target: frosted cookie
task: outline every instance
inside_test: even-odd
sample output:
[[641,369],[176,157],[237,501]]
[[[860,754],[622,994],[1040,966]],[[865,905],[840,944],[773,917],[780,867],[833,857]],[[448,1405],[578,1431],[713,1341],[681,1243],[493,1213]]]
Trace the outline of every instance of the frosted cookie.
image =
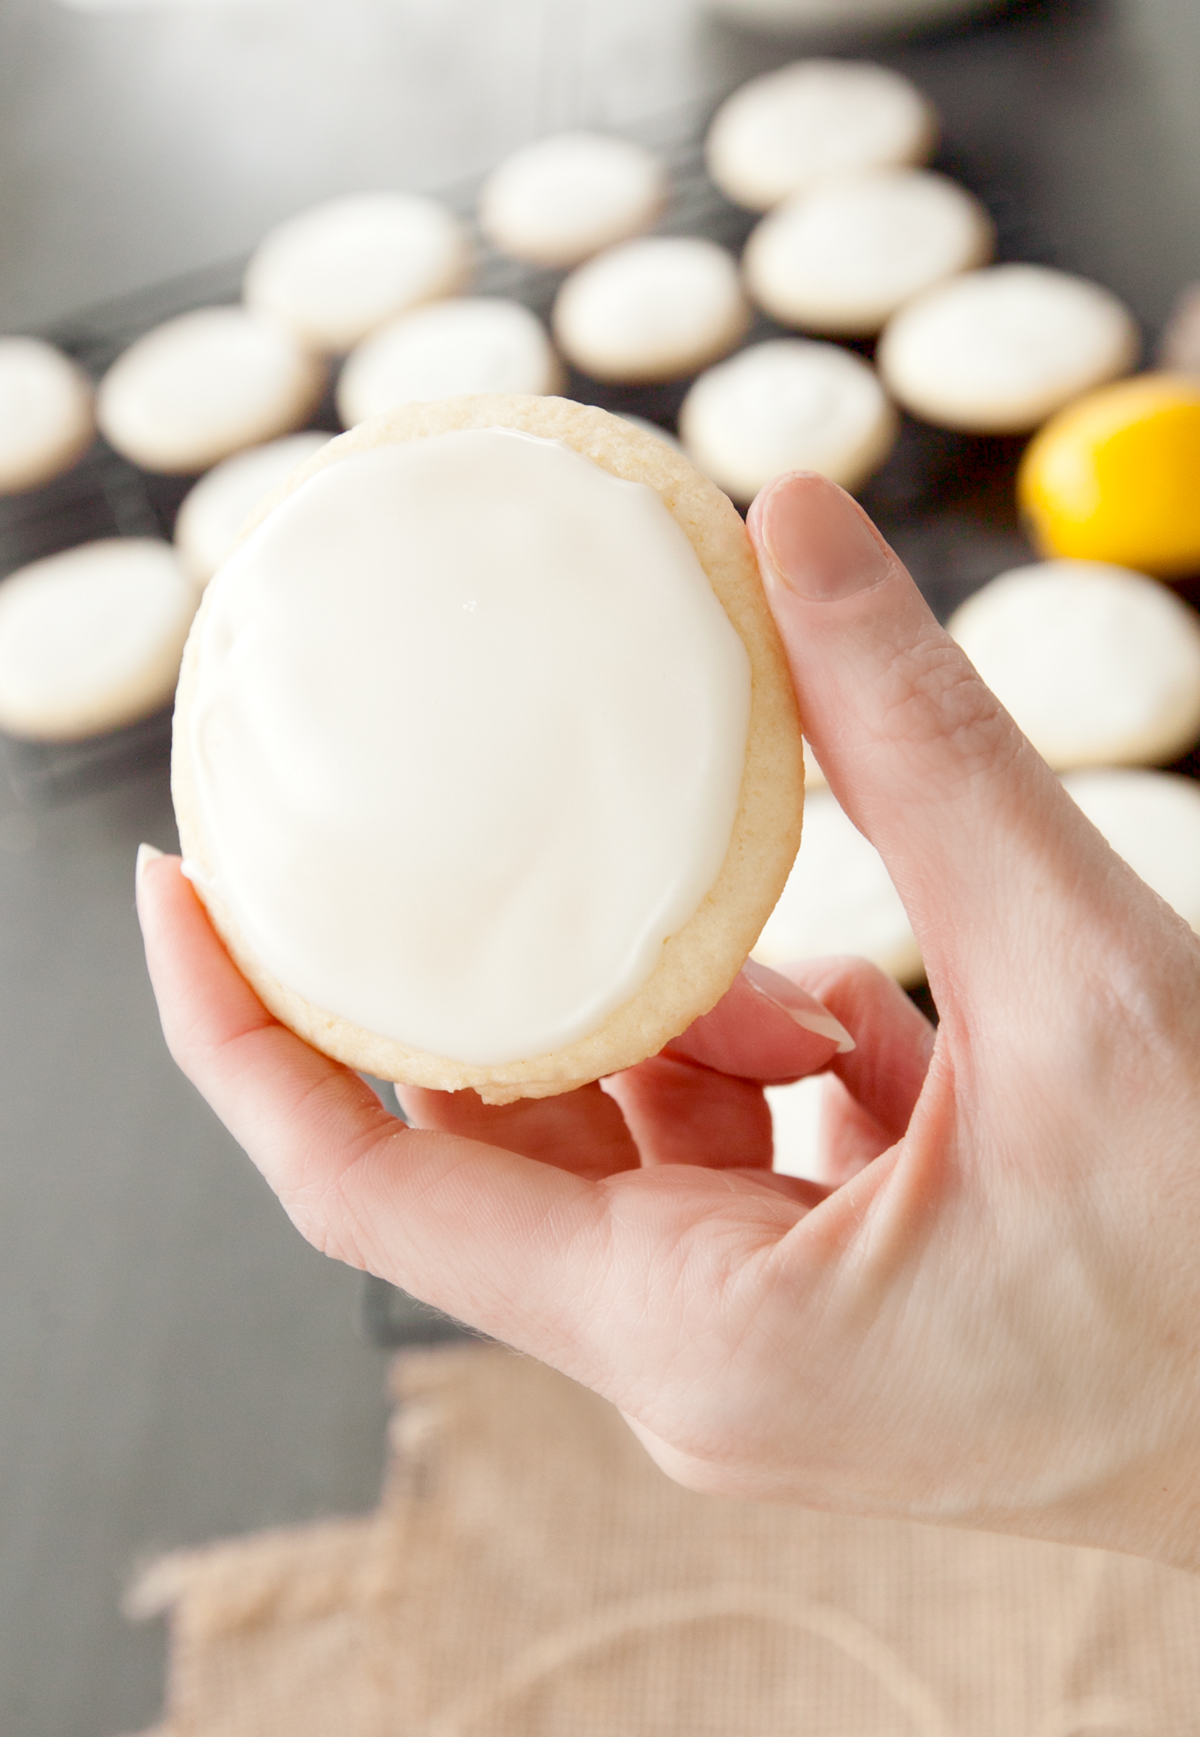
[[0,727],[14,735],[39,740],[75,740],[115,729],[153,713],[169,701],[175,686],[183,647],[196,606],[196,594],[169,545],[151,539],[110,539],[77,547],[27,565],[0,583]]
[[679,414],[680,437],[692,461],[740,503],[748,503],[771,478],[793,469],[814,469],[850,490],[859,487],[882,463],[896,440],[897,418],[872,369],[853,353],[835,345],[796,339],[776,339],[753,345],[701,375],[688,392]]
[[1072,772],[1063,778],[1064,787],[1118,855],[1199,934],[1200,930],[1200,787],[1193,780],[1162,772],[1105,769]]
[[916,87],[898,73],[869,62],[809,58],[753,79],[736,90],[717,111],[706,140],[706,160],[712,179],[735,203],[764,212],[792,195],[836,176],[870,169],[920,165],[930,157],[938,134],[935,112]]
[[446,207],[431,199],[404,193],[373,192],[338,198],[304,211],[270,231],[253,254],[245,275],[243,290],[246,305],[277,318],[305,345],[321,352],[344,353],[385,322],[418,304],[457,292],[469,276],[470,256],[463,226]]
[[42,484],[72,466],[90,445],[94,434],[91,385],[84,373],[71,360],[49,344],[33,337],[0,337],[0,494],[17,492]]
[[752,957],[772,967],[807,958],[851,954],[869,959],[907,986],[920,981],[924,973],[920,955],[906,912],[876,849],[855,827],[827,789],[809,794],[805,807],[803,844],[781,897],[753,949]]
[[799,729],[787,669],[743,525],[727,500],[664,443],[598,410],[548,398],[477,398],[407,406],[339,438],[309,460],[225,562],[206,592],[185,656],[176,714],[173,787],[187,870],[240,967],[275,1014],[319,1048],[375,1075],[449,1090],[473,1085],[491,1102],[557,1093],[652,1054],[720,996],[735,975],[785,881],[798,840],[802,784]]
[[780,205],[760,222],[748,241],[743,261],[747,286],[753,299],[783,324],[836,334],[869,335],[876,333],[899,307],[937,282],[984,263],[994,250],[994,226],[980,202],[945,177],[922,170],[878,170],[820,185]]
[[222,306],[195,310],[164,323],[137,340],[116,360],[100,384],[96,413],[101,431],[117,451],[148,470],[183,474],[205,470],[232,453],[291,431],[309,418],[325,383],[323,366],[303,351],[279,324],[238,307]]
[[177,515],[174,531],[175,545],[189,577],[204,586],[238,539],[239,533],[258,505],[288,478],[293,470],[329,440],[328,433],[313,431],[292,435],[233,455],[210,470],[185,496]]
[[1124,568],[1083,561],[1056,560],[1011,570],[989,582],[954,613],[948,628],[986,682],[1044,758],[1054,767],[1168,762],[1189,747],[1200,733],[1200,618],[1162,584]]
[[741,339],[750,318],[733,256],[715,243],[699,237],[654,237],[617,245],[577,269],[561,287],[554,307],[553,328],[561,350],[578,368],[600,380],[644,384],[686,376],[726,353]]
[[876,359],[886,385],[905,407],[928,422],[969,432],[1011,434],[1031,431],[1069,400],[1133,368],[1141,344],[1134,317],[1110,291],[1084,279],[1038,265],[1007,264],[971,272],[930,289],[904,306],[886,326]]
[[497,248],[514,257],[549,267],[572,267],[595,253],[653,227],[665,205],[668,188],[664,164],[655,154],[628,140],[587,132],[566,132],[543,138],[513,153],[492,172],[481,189],[478,214],[481,228]]
[[630,414],[621,414],[620,419],[628,425],[646,432],[663,441],[678,452],[683,453],[682,444],[670,431],[649,419]]
[[562,384],[563,370],[540,320],[519,302],[499,298],[477,297],[441,301],[399,318],[365,340],[345,362],[337,388],[338,411],[344,425],[350,426],[409,402],[480,393],[539,395],[555,392]]

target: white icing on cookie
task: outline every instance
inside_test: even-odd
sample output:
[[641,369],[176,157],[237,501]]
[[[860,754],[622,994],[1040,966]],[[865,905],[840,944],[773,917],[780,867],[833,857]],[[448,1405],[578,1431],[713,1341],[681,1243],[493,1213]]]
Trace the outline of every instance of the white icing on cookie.
[[776,339],[753,345],[698,377],[684,401],[679,422],[681,439],[692,461],[738,502],[747,504],[770,479],[792,469],[815,469],[846,488],[855,489],[881,465],[894,443],[898,420],[872,369],[851,352],[836,345],[797,339]]
[[734,202],[764,212],[792,195],[832,177],[874,168],[917,165],[926,161],[936,140],[936,117],[923,95],[902,75],[869,62],[813,59],[799,61],[749,81],[732,94],[717,112],[706,140],[706,158],[712,179]]
[[197,584],[206,585],[235,542],[254,510],[308,458],[331,438],[323,432],[312,431],[293,435],[236,454],[212,468],[185,496],[175,521],[174,542],[189,575]]
[[731,349],[745,332],[750,318],[733,256],[715,243],[699,237],[653,237],[612,247],[576,270],[561,287],[555,306],[552,326],[561,349],[580,369],[601,380],[632,383],[668,380],[689,374]]
[[907,985],[921,980],[923,971],[919,950],[903,906],[878,852],[851,822],[828,790],[818,790],[806,797],[802,843],[792,874],[751,955],[771,967],[811,957],[851,954],[866,957]]
[[0,495],[40,485],[71,466],[90,445],[94,431],[91,384],[81,369],[52,345],[31,337],[0,338]]
[[449,209],[432,199],[405,193],[372,192],[338,198],[308,209],[271,230],[254,252],[244,279],[246,304],[279,319],[303,343],[321,352],[344,353],[388,320],[421,303],[456,292],[467,279],[471,262],[464,229]]
[[970,194],[944,177],[924,171],[899,169],[874,171],[825,183],[780,205],[760,222],[748,241],[743,261],[749,291],[765,310],[785,324],[827,333],[873,335],[907,300],[946,278],[984,263],[994,249],[994,230],[986,211]]
[[618,479],[565,445],[501,429],[462,431],[354,454],[318,471],[274,509],[222,567],[205,600],[188,741],[211,882],[257,957],[284,984],[320,1007],[415,1049],[487,1065],[540,1055],[594,1031],[650,977],[667,939],[691,917],[720,873],[737,812],[749,721],[750,663],[687,538],[652,489]]
[[905,305],[886,326],[876,361],[886,385],[908,410],[932,423],[977,433],[1021,433],[1030,431],[1072,398],[1128,371],[1136,361],[1140,341],[1134,317],[1111,292],[1085,279],[1038,265],[1006,264],[968,273],[932,288]]
[[264,317],[230,305],[195,310],[164,323],[134,342],[109,369],[98,390],[97,417],[102,433],[119,452],[148,469],[174,473],[200,472],[240,449],[288,433],[308,417],[321,393],[324,367],[300,349],[284,328]]
[[1200,787],[1192,780],[1165,773],[1139,770],[1107,769],[1072,772],[1063,778],[1064,787],[1111,846],[1193,929],[1200,933]]
[[541,322],[522,303],[501,298],[475,297],[440,301],[401,317],[366,339],[347,360],[340,377],[337,392],[339,415],[347,428],[404,403],[470,394],[543,395],[555,392],[562,385],[562,368]]
[[968,599],[949,620],[949,629],[986,682],[1045,759],[1056,767],[1166,762],[1181,753],[1200,735],[1200,619],[1163,584],[1121,567],[1066,559],[1033,564],[1001,574]]
[[500,250],[518,258],[553,267],[572,267],[596,252],[649,229],[660,215],[667,196],[667,177],[661,160],[645,148],[628,140],[587,132],[569,132],[543,138],[514,152],[491,173],[480,192],[479,219],[483,231]]
[[110,539],[77,547],[28,565],[0,583],[0,727],[16,735],[43,740],[77,739],[113,729],[153,713],[171,698],[197,598],[170,546],[150,539]]

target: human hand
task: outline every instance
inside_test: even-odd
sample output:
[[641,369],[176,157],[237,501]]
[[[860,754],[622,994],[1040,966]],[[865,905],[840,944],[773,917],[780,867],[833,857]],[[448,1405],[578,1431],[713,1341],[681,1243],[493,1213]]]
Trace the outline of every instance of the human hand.
[[[310,1241],[560,1368],[616,1401],[662,1466],[693,1487],[1109,1546],[1200,1567],[1200,1166],[1200,944],[1105,846],[932,618],[904,571],[850,499],[816,477],[793,476],[764,492],[750,518],[810,738],[836,796],[883,855],[917,932],[942,1020],[936,1038],[899,991],[859,961],[813,961],[792,971],[800,1016],[820,1026],[801,990],[817,995],[858,1040],[846,1054],[742,981],[716,1011],[643,1066],[570,1096],[487,1109],[471,1094],[400,1093],[418,1129],[403,1130],[355,1075],[311,1051],[267,1014],[231,965],[173,859],[148,863],[139,889],[148,958],[171,1051],[256,1161]],[[827,1189],[772,1176],[761,1084],[830,1064],[841,1080]],[[779,999],[790,995],[776,978],[752,972]]]

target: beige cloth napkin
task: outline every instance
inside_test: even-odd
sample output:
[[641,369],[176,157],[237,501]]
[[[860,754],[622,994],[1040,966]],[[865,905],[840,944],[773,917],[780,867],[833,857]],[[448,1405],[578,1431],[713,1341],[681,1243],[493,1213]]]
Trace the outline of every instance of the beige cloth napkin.
[[497,1347],[470,1345],[402,1355],[394,1365],[393,1456],[381,1508],[370,1518],[271,1532],[168,1557],[146,1571],[130,1598],[135,1615],[170,1611],[171,1649],[166,1719],[154,1737],[1084,1737],[1194,1737],[1200,1730],[1200,1578],[1106,1553],[695,1496],[674,1486],[651,1464],[611,1407],[557,1374]]

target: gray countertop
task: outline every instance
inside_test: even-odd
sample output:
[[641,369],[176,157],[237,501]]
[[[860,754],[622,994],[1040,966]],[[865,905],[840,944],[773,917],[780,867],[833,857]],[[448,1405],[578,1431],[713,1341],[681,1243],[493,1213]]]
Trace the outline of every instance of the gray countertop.
[[[371,1505],[383,1452],[383,1359],[355,1334],[358,1277],[311,1252],[292,1231],[257,1176],[165,1056],[144,972],[131,897],[136,843],[174,844],[163,762],[149,766],[70,796],[22,795],[0,780],[0,1729],[8,1737],[107,1737],[151,1723],[160,1704],[161,1632],[129,1628],[118,1613],[121,1590],[137,1560],[163,1547]],[[360,185],[436,187],[476,173],[520,140],[568,121],[620,126],[698,103],[782,55],[779,48],[697,20],[685,0],[275,0],[73,11],[50,0],[0,0],[0,329],[44,327],[87,302],[245,252],[267,224],[317,196]],[[1184,280],[1200,273],[1200,11],[1191,0],[1032,0],[983,27],[880,50],[926,86],[946,115],[946,165],[1014,209],[1035,253],[1109,282],[1153,330]]]

